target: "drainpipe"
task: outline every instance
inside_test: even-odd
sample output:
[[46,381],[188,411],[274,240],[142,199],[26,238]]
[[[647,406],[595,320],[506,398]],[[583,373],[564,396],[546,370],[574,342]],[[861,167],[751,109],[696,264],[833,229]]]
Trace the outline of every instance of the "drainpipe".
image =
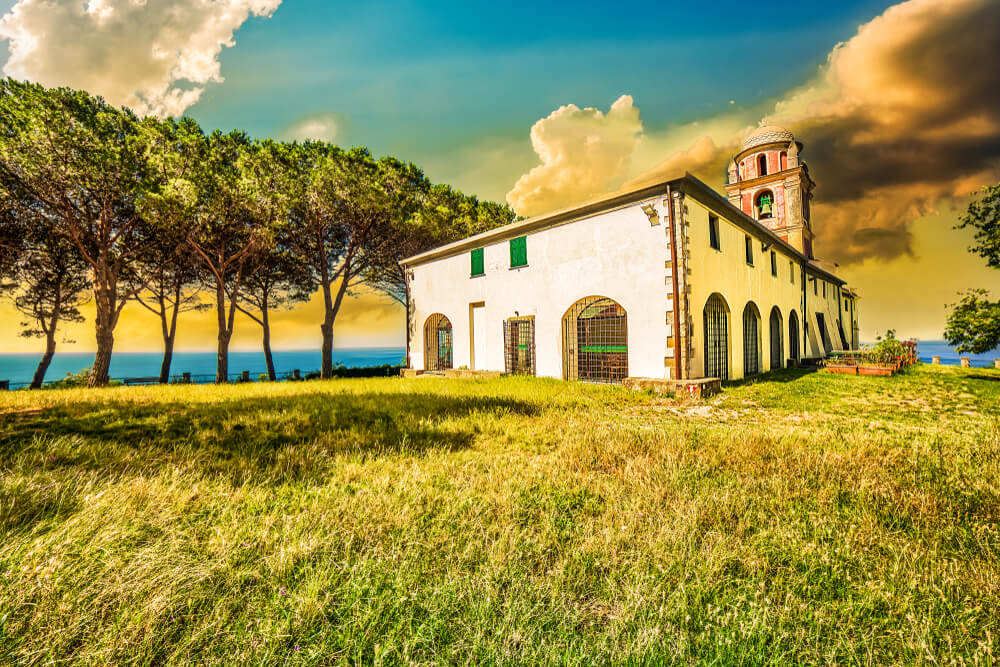
[[839,285],[837,288],[839,294],[837,307],[839,332],[843,338],[842,342],[847,345],[846,335],[844,334],[843,319],[842,315],[843,311],[841,301],[843,297],[843,286]]
[[808,344],[807,337],[808,320],[807,301],[807,290],[808,275],[803,263],[801,271],[802,278],[800,281],[802,289],[802,318],[800,334],[801,340],[799,354],[799,362],[801,363],[805,356]]
[[666,194],[670,237],[671,263],[672,267],[673,309],[674,369],[674,380],[680,380],[682,371],[680,335],[680,300],[678,274],[680,267],[678,260],[677,232],[675,222],[672,193],[670,186],[667,186]]
[[411,270],[404,266],[404,289],[406,317],[405,325],[406,331],[406,340],[405,365],[408,369],[412,367],[411,358],[411,324],[412,310],[410,292],[410,286]]

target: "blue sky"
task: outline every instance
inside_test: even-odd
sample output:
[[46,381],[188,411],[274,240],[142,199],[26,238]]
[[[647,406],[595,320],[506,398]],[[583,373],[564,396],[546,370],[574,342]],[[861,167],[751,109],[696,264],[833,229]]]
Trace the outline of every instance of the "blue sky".
[[[271,17],[252,17],[237,30],[234,46],[219,55],[224,83],[208,85],[199,102],[186,111],[207,128],[244,129],[256,136],[280,136],[301,119],[323,114],[337,117],[337,144],[367,145],[378,154],[391,154],[423,164],[430,175],[486,197],[502,200],[513,172],[526,170],[537,162],[527,134],[532,124],[563,104],[606,108],[624,92],[633,96],[647,126],[660,127],[725,112],[731,99],[739,106],[753,107],[808,79],[825,60],[831,47],[888,6],[883,1],[743,3],[726,0],[712,3],[576,2],[514,2],[498,3],[378,1],[354,4],[311,0],[284,0]],[[451,154],[498,144],[503,146],[505,165],[465,179],[466,163],[449,161]],[[9,11],[15,0],[0,0],[0,10]]]
[[[207,127],[244,128],[256,135],[277,135],[299,119],[312,114],[337,113],[346,119],[337,142],[367,145],[378,153],[393,153],[412,160],[436,162],[442,154],[493,137],[521,139],[527,164],[533,160],[527,132],[532,123],[565,103],[605,108],[624,92],[633,95],[647,124],[657,126],[722,112],[732,99],[739,105],[754,105],[806,80],[823,63],[832,45],[850,36],[860,24],[884,9],[885,2],[686,3],[676,8],[662,3],[495,3],[382,1],[351,5],[310,0],[286,0],[270,19],[252,19],[239,30],[236,46],[221,53],[224,84],[210,86],[189,113]],[[499,183],[487,196],[500,196],[512,183]]]

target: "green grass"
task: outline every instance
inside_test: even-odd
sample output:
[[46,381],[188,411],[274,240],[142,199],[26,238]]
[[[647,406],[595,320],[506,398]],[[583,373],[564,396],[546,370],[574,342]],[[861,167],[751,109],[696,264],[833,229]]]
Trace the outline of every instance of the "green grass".
[[994,663],[1000,630],[1000,372],[917,367],[897,378],[864,378],[791,371],[740,384],[702,405],[618,389],[519,377],[488,380],[384,379],[223,386],[181,386],[16,392],[0,395],[0,664],[286,663],[290,664],[527,663]]

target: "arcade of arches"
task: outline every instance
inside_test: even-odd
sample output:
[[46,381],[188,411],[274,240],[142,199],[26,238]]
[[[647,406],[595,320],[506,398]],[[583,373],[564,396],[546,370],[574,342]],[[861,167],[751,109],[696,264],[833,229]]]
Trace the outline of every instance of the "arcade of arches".
[[[779,308],[775,305],[769,313],[766,342],[763,336],[760,311],[752,300],[745,304],[742,314],[743,376],[748,377],[770,370],[779,369],[799,361],[799,317],[793,308],[788,314],[789,324],[787,346],[789,357],[785,358],[784,318]],[[729,305],[720,294],[714,293],[707,300],[703,310],[704,352],[704,376],[728,380],[732,352],[730,345]],[[767,345],[769,366],[765,369],[762,363],[765,341]]]

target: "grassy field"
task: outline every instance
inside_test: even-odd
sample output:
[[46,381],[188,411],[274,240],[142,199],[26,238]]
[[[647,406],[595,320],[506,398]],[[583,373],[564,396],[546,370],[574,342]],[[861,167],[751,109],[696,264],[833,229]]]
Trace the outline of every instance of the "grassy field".
[[724,395],[697,406],[609,387],[520,378],[485,380],[402,379],[14,392],[0,395],[0,664],[288,663],[293,664],[527,663],[994,663],[1000,647],[1000,371],[918,367],[897,378],[861,378],[789,371],[728,388]]

